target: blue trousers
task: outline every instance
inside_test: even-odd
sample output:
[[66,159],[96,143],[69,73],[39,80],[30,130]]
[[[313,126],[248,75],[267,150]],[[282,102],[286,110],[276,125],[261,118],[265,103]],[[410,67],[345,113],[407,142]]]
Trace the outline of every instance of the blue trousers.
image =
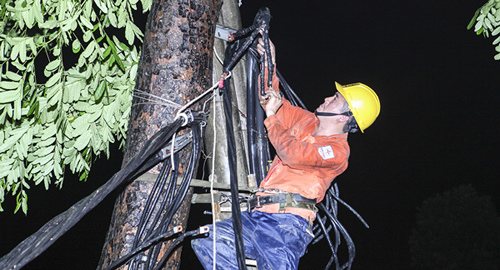
[[[291,214],[270,214],[257,211],[253,211],[252,213],[242,212],[242,232],[245,250],[245,256],[250,259],[256,259],[259,270],[286,270],[297,269],[300,257],[304,254],[307,246],[314,239],[307,231],[309,225],[308,221],[299,216]],[[216,222],[216,270],[238,269],[235,246],[232,219]],[[196,238],[191,241],[192,247],[201,263],[206,270],[213,270],[213,228],[210,224],[210,231],[207,237],[202,237]]]

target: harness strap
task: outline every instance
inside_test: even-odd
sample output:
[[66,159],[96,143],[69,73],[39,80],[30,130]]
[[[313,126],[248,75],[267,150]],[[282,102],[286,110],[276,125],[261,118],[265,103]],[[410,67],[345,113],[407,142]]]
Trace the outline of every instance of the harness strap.
[[265,205],[280,203],[280,212],[284,212],[286,207],[290,207],[307,209],[316,212],[318,211],[316,207],[316,200],[312,199],[306,198],[297,193],[282,193],[274,195],[264,196],[255,195],[247,201],[249,213],[253,208],[259,208]]

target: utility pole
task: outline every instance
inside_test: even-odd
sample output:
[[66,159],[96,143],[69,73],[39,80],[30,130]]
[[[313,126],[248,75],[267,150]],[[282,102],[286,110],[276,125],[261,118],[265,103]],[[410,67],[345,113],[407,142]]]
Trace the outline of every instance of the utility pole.
[[[144,104],[144,100],[134,98],[127,137],[127,143],[123,163],[126,164],[142,146],[145,141],[161,128],[168,125],[174,121],[175,113],[175,108],[168,105],[158,105],[162,98],[182,105],[210,87],[212,83],[212,62],[215,27],[218,20],[222,0],[156,0],[153,4],[147,20],[145,36],[135,89],[142,92],[158,98]],[[153,184],[152,182],[137,180],[125,188],[116,201],[110,226],[103,249],[98,269],[105,269],[110,263],[127,254],[131,251],[132,242],[137,229],[137,224]],[[186,225],[188,219],[192,190],[186,197],[183,203],[174,217],[172,223],[176,225]],[[166,264],[165,269],[179,269],[181,248],[173,252],[171,257]],[[188,148],[178,153],[182,164],[178,169],[181,173],[186,165]],[[155,173],[154,169],[150,172]]]

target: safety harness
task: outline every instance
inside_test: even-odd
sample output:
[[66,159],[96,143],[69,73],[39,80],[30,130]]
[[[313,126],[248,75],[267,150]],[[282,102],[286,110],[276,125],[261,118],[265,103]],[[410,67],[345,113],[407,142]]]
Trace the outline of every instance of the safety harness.
[[250,212],[256,208],[260,208],[265,205],[274,204],[279,204],[280,208],[279,209],[280,212],[284,212],[286,207],[300,208],[314,211],[315,213],[319,210],[316,207],[316,200],[304,197],[297,193],[290,193],[284,192],[273,195],[265,195],[267,196],[256,195],[252,196],[247,202],[248,210]]

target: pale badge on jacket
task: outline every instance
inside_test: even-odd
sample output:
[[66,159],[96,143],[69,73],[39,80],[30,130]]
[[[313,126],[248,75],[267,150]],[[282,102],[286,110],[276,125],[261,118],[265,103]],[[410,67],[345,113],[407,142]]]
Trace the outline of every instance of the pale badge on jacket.
[[321,155],[324,160],[330,159],[335,157],[332,147],[329,144],[328,146],[320,147],[318,149],[319,154]]

